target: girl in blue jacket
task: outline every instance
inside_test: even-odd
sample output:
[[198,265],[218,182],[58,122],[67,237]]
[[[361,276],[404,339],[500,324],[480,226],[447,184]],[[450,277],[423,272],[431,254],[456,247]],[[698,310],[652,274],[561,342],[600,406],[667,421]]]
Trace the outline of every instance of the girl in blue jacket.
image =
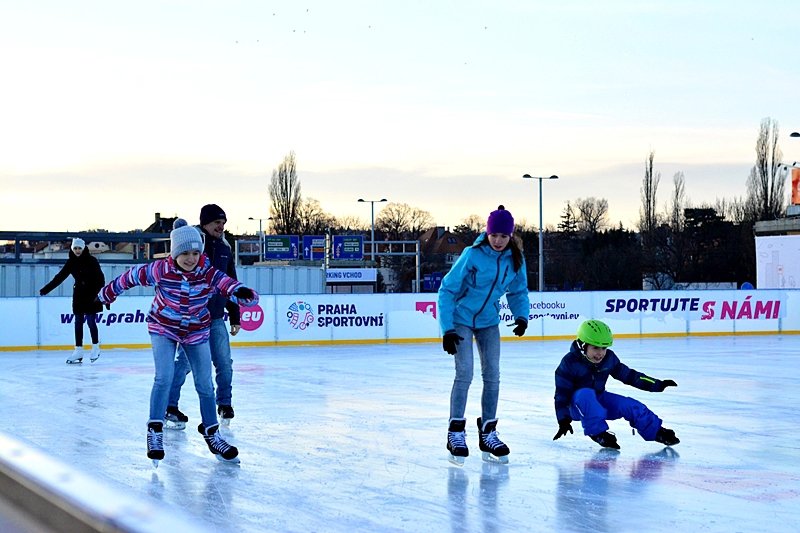
[[616,436],[608,431],[609,427],[606,421],[623,418],[647,441],[654,441],[670,446],[680,443],[673,430],[663,427],[662,420],[638,400],[606,391],[605,386],[609,376],[636,388],[651,392],[662,392],[668,387],[678,385],[672,380],[661,380],[650,377],[623,364],[614,352],[608,348],[614,343],[612,333],[608,325],[598,320],[586,320],[580,325],[576,340],[572,342],[569,353],[564,356],[555,372],[555,408],[559,429],[553,440],[573,432],[571,425],[572,420],[581,421],[585,435],[604,447],[619,449]]
[[473,377],[473,337],[476,342],[480,359],[483,383],[481,402],[481,416],[476,420],[479,431],[479,445],[484,460],[507,463],[510,450],[499,438],[496,430],[497,420],[496,415],[499,393],[499,379],[500,339],[499,326],[500,298],[505,294],[509,308],[515,319],[514,335],[522,336],[527,326],[530,307],[528,293],[526,269],[520,241],[513,236],[514,216],[501,205],[489,215],[486,230],[476,240],[473,246],[465,249],[443,280],[438,293],[438,307],[440,327],[443,334],[443,350],[455,357],[455,376],[450,399],[450,414],[447,445],[451,462],[461,466],[469,453],[466,443],[465,415],[468,393]]

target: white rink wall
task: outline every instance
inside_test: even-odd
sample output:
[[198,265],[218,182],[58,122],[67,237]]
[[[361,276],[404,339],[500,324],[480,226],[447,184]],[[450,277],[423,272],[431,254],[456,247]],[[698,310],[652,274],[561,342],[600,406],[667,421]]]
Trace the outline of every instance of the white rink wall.
[[[594,318],[607,322],[618,337],[800,333],[800,290],[769,290],[756,290],[560,292],[530,293],[529,327],[524,340],[572,338],[583,319]],[[231,339],[234,345],[244,346],[306,344],[408,342],[433,341],[440,337],[435,293],[409,293],[405,294],[353,294],[263,295],[257,307],[242,309],[242,333]],[[70,297],[0,298],[0,350],[39,349],[64,349],[73,345],[73,321]],[[111,310],[98,314],[101,344],[106,348],[119,347],[137,348],[150,345],[145,320],[152,301],[152,296],[123,296],[111,306]],[[514,322],[503,301],[500,310],[501,324]],[[510,328],[500,327],[502,337],[513,338]],[[84,345],[90,344],[86,327]]]

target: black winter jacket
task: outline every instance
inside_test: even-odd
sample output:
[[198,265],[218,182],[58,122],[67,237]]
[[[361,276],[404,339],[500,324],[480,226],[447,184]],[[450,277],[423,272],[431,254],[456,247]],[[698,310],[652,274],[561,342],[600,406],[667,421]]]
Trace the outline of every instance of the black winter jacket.
[[597,394],[604,392],[607,380],[610,376],[628,385],[650,392],[657,392],[663,390],[660,380],[650,377],[623,364],[611,349],[607,350],[605,358],[598,364],[591,363],[583,354],[579,348],[576,341],[572,342],[569,353],[564,356],[555,372],[555,392],[554,401],[557,420],[561,421],[570,416],[569,409],[574,393],[578,390],[584,388],[594,389]]
[[[238,279],[235,267],[235,259],[230,246],[223,238],[218,239],[212,236],[201,227],[197,227],[205,237],[204,252],[209,259],[212,266],[234,279]],[[212,320],[223,318],[225,309],[227,309],[229,316],[230,325],[240,325],[240,313],[239,306],[221,295],[215,293],[209,300],[207,306]]]
[[73,313],[80,314],[99,313],[102,309],[102,305],[96,298],[99,291],[105,284],[105,278],[98,261],[85,248],[81,255],[77,257],[71,249],[68,259],[60,271],[55,275],[53,279],[40,290],[40,295],[44,296],[57,287],[71,274],[74,279],[72,309]]

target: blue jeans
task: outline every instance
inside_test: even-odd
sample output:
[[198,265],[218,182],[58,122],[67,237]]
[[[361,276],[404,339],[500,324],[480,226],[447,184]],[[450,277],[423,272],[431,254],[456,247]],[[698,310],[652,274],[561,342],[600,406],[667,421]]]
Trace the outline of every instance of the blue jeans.
[[[158,421],[163,423],[167,406],[169,390],[172,383],[175,369],[175,356],[178,343],[164,336],[151,334],[151,338],[155,368],[155,374],[150,399],[150,421]],[[195,388],[199,398],[201,418],[204,426],[209,427],[217,424],[216,407],[214,401],[214,389],[211,374],[211,358],[208,342],[196,345],[181,345],[184,349],[194,377]]]
[[[212,362],[215,370],[216,386],[216,405],[232,405],[232,360],[227,326],[224,320],[220,318],[211,321],[209,344]],[[179,402],[181,389],[185,382],[187,374],[191,371],[183,346],[179,346],[177,356],[175,360],[175,370],[171,388],[170,387],[168,405],[177,407]]]
[[575,391],[570,408],[570,414],[573,420],[581,421],[585,435],[592,436],[606,431],[610,428],[605,420],[614,420],[622,418],[629,422],[630,426],[636,429],[644,440],[653,441],[663,421],[651,411],[641,402],[632,398],[623,396],[606,391],[598,394],[592,389],[585,388]]
[[464,339],[457,345],[457,352],[454,356],[455,366],[455,376],[450,399],[450,418],[464,418],[469,388],[473,378],[474,357],[473,352],[473,336],[477,345],[480,358],[483,386],[481,400],[481,416],[484,421],[495,419],[499,395],[499,383],[500,335],[498,326],[478,329],[474,329],[461,325],[455,325],[455,332]]

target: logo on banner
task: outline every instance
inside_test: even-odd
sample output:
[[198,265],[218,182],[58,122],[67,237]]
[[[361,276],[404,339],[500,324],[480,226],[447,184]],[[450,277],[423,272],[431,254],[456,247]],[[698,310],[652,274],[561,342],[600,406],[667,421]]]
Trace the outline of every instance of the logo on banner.
[[247,307],[240,307],[240,327],[246,331],[253,331],[259,328],[262,324],[264,320],[264,313],[261,307],[257,303],[256,305]]
[[416,302],[416,310],[424,314],[431,314],[435,320],[437,317],[437,306],[436,302]]
[[290,305],[287,311],[287,320],[290,326],[294,329],[304,330],[313,323],[315,318],[313,313],[311,304],[303,301],[297,301]]

